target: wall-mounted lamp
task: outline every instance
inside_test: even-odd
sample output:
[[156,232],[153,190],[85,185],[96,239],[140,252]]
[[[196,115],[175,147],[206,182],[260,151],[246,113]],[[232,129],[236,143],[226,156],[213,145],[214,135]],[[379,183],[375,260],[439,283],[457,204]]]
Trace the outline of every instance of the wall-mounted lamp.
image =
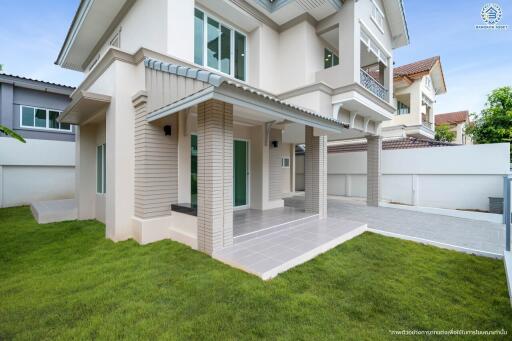
[[275,140],[271,142],[273,148],[278,148],[279,144],[279,141]]
[[171,134],[171,125],[166,125],[162,128],[164,128],[164,132],[166,136],[170,136]]

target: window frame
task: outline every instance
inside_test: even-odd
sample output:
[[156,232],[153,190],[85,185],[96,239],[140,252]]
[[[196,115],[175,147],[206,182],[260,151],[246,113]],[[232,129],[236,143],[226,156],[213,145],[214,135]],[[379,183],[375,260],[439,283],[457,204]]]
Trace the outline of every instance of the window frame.
[[[340,63],[339,56],[337,53],[335,53],[333,49],[324,46],[324,70],[327,69],[337,66]],[[325,67],[326,60],[325,57],[325,53],[327,52],[332,54],[332,59],[331,66],[327,67]],[[335,55],[339,63],[335,64],[334,64],[334,57]]]
[[427,75],[425,78],[425,87],[430,90],[433,90],[433,86],[431,77],[429,76],[431,75]]
[[[290,168],[291,160],[291,158],[289,157],[282,157],[281,160],[281,167],[284,168]],[[286,160],[288,161],[288,165],[286,165]]]
[[[383,12],[377,4],[375,0],[371,0],[372,5],[371,16],[370,14],[371,19],[377,27],[381,32],[382,33],[384,33],[384,26],[385,16]],[[380,14],[380,17],[377,17],[377,13]],[[382,22],[379,23],[380,19]]]
[[[101,195],[107,194],[106,193],[106,143],[102,143],[102,144],[96,146],[96,194]],[[98,152],[100,148],[101,150],[101,160],[102,164],[101,171],[101,191],[98,191],[98,176],[100,175],[98,171]]]
[[[397,116],[406,115],[411,113],[410,108],[410,106],[408,106],[404,103],[401,101],[397,99]],[[408,113],[400,113],[400,109],[401,110],[405,108],[407,108]]]
[[[44,108],[27,105],[19,104],[19,127],[25,129],[29,129],[42,131],[46,131],[66,133],[73,133],[73,128],[71,124],[69,124],[69,129],[55,128],[49,128],[50,116],[50,111],[57,112],[59,113],[59,117],[62,112],[62,110]],[[29,108],[33,109],[34,113],[34,126],[28,126],[23,124],[23,108]],[[45,127],[39,127],[35,126],[35,116],[36,110],[43,110],[46,112],[45,119]],[[61,122],[58,122],[60,127]]]
[[[248,64],[248,53],[249,47],[247,34],[241,30],[220,19],[216,16],[211,14],[199,6],[194,6],[194,19],[195,17],[195,9],[203,13],[203,49],[202,64],[196,64],[194,59],[194,64],[213,72],[222,74],[241,82],[248,83],[249,75]],[[219,24],[219,31],[224,27],[230,30],[230,54],[229,52],[230,60],[230,74],[221,71],[221,58],[218,62],[219,69],[208,66],[208,19],[210,18]],[[235,78],[235,31],[244,37],[245,41],[244,58],[244,79]],[[220,39],[222,32],[219,32],[219,56],[220,56],[221,44],[221,39]],[[195,43],[194,45],[194,56],[195,54]]]

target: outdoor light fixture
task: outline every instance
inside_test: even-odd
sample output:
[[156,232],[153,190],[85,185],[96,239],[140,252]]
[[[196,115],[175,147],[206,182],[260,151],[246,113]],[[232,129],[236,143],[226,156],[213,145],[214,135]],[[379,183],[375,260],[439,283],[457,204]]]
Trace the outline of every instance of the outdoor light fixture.
[[165,124],[164,129],[165,136],[170,136],[171,134],[171,125],[166,125]]
[[277,148],[279,145],[279,141],[275,140],[271,142],[273,148]]

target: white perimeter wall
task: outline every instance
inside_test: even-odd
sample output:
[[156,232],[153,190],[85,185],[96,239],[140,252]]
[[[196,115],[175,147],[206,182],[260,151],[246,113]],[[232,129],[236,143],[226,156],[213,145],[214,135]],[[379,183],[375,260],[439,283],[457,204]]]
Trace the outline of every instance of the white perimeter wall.
[[0,207],[8,207],[29,204],[34,201],[73,198],[75,189],[75,142],[27,139],[25,144],[13,139],[5,137],[0,137]]
[[[456,209],[469,209],[488,210],[488,196],[502,196],[503,176],[509,173],[509,143],[500,144],[474,145],[396,150],[386,150],[382,152],[382,192],[381,199],[385,201],[420,206]],[[366,152],[354,152],[350,153],[332,153],[328,155],[328,190],[330,195],[361,197],[366,197]],[[300,190],[299,186],[303,171],[297,159],[297,176],[296,189]]]

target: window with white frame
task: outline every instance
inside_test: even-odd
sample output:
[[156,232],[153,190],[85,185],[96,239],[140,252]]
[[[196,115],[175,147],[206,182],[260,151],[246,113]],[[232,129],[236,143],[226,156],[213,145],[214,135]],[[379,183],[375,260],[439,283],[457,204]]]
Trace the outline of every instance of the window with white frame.
[[242,81],[246,81],[246,54],[247,48],[246,39],[246,35],[232,28],[202,11],[203,10],[195,9],[194,30],[194,62],[199,65],[206,66],[213,69],[218,70]]
[[98,194],[102,194],[106,193],[106,144],[102,144],[97,146],[97,157],[96,162],[97,174],[97,187],[96,191]]
[[325,48],[324,51],[324,69],[326,69],[335,66],[339,64],[339,58],[337,54],[336,54],[331,50],[327,48]]
[[57,119],[61,112],[57,110],[47,109],[21,105],[20,108],[20,127],[25,128],[31,128],[48,130],[61,131],[65,131],[70,132],[72,129],[70,123],[59,123]]
[[408,114],[410,113],[410,109],[409,106],[408,106],[402,102],[398,100],[397,101],[397,115],[403,115]]
[[290,166],[290,158],[288,157],[283,157],[282,160],[282,168],[289,168]]
[[426,88],[430,89],[431,90],[433,89],[431,77],[430,76],[426,76],[425,79],[425,84]]
[[376,0],[372,0],[372,9],[371,16],[372,20],[381,31],[383,31],[384,25],[384,14],[375,1]]

